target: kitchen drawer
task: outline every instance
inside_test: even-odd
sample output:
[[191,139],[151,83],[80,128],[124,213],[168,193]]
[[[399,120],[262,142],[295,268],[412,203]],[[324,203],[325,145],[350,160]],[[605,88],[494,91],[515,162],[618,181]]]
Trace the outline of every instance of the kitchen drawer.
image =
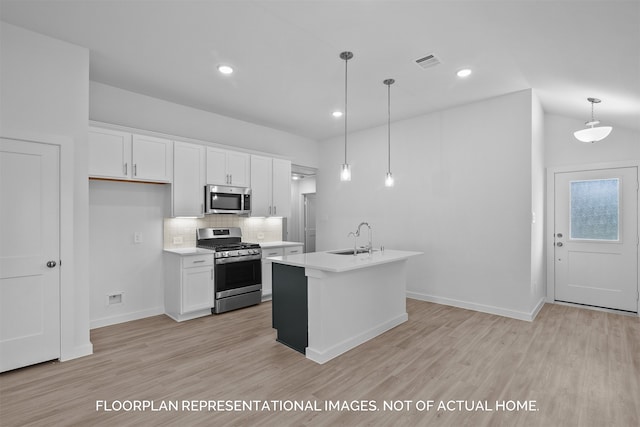
[[288,255],[299,254],[303,253],[303,247],[301,246],[293,246],[291,247],[285,247],[284,250],[284,255]]
[[281,248],[271,248],[267,249],[263,248],[262,253],[262,257],[264,258],[276,256],[283,256],[284,254],[284,249],[280,247]]
[[213,265],[214,258],[213,254],[204,254],[202,255],[186,256],[182,258],[183,265],[182,266],[183,268],[187,268],[207,266]]

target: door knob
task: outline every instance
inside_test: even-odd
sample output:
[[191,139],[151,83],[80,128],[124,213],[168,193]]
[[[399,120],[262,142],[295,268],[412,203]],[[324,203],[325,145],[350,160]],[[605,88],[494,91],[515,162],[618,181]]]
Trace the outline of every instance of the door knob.
[[563,243],[562,242],[558,242],[557,245],[558,247],[562,247],[563,245]]
[[50,268],[54,268],[57,264],[55,261],[51,260],[46,263],[46,266]]

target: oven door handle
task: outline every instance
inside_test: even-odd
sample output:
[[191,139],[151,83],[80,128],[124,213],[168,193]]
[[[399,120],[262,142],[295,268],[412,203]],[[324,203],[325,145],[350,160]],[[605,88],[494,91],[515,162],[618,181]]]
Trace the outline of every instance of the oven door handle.
[[256,260],[261,260],[262,257],[261,254],[256,254],[254,255],[242,256],[238,257],[220,258],[215,258],[215,264],[219,265],[221,264],[225,264],[243,262],[251,261]]

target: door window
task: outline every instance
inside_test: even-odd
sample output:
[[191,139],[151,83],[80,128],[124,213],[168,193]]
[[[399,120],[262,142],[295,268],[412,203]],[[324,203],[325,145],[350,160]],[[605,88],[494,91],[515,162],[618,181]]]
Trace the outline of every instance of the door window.
[[620,183],[618,178],[604,179],[571,181],[570,186],[570,239],[610,241],[619,241],[619,191]]

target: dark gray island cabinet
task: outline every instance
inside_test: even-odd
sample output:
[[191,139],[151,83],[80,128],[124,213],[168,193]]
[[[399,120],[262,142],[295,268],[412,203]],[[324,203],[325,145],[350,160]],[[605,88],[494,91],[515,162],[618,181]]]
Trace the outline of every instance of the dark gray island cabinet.
[[277,330],[277,341],[282,343],[305,355],[308,342],[308,319],[307,296],[307,279],[304,268],[279,264],[273,264],[272,274],[273,282],[278,284],[272,289],[272,327]]
[[407,259],[423,253],[405,251],[388,250],[355,255],[345,255],[329,252],[319,252],[271,257],[273,290],[272,307],[272,325],[277,331],[277,341],[303,354],[309,359],[322,364],[408,320],[406,309]]

